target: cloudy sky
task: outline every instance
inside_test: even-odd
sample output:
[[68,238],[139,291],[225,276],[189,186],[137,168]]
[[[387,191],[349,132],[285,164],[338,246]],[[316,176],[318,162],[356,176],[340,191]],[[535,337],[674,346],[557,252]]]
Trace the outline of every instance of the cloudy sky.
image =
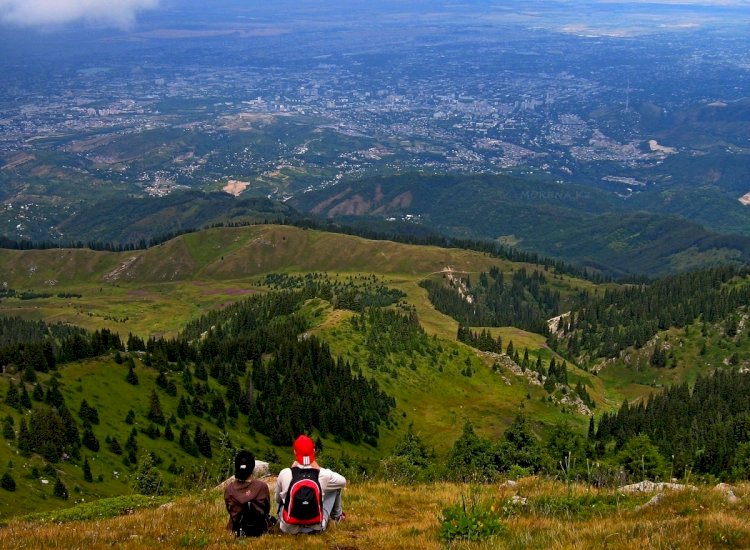
[[7,23],[23,26],[52,25],[63,24],[78,21],[88,21],[120,27],[127,27],[133,23],[138,12],[147,9],[152,9],[158,6],[160,0],[0,0],[0,19]]
[[[196,12],[230,6],[245,10],[260,7],[268,9],[275,5],[279,8],[279,13],[284,13],[286,9],[304,6],[309,10],[317,5],[328,8],[337,3],[342,10],[351,2],[356,5],[361,0],[303,0],[285,1],[285,7],[279,6],[278,0],[206,0],[200,3],[193,0],[0,0],[0,22],[15,26],[26,27],[63,25],[75,22],[87,22],[122,28],[131,27],[139,15],[149,10],[156,10],[170,3],[171,7]],[[562,0],[528,0],[516,3],[528,7],[550,4],[579,6],[583,3],[598,4],[661,4],[695,6],[715,6],[750,7],[750,0],[584,0],[580,1]],[[448,5],[461,7],[462,2],[435,0],[428,2],[421,0],[401,0],[397,4],[392,0],[371,0],[365,3],[376,10],[379,2],[406,8],[419,6],[439,9]],[[473,8],[478,6],[507,5],[508,1],[492,0],[479,1],[473,0],[464,4]]]

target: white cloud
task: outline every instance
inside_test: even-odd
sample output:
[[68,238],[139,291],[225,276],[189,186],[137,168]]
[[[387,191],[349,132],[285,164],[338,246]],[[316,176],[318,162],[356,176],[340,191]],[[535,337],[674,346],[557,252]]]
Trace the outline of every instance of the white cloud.
[[62,24],[80,20],[84,20],[122,27],[132,24],[135,18],[135,14],[138,10],[154,8],[158,5],[159,0],[0,0],[0,21],[26,26]]

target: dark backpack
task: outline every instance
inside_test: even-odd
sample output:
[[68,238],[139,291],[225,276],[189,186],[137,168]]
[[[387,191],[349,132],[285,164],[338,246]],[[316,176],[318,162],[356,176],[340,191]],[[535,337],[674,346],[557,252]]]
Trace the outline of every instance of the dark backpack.
[[292,472],[292,478],[284,502],[282,516],[285,523],[293,525],[310,525],[321,523],[323,519],[322,490],[318,479],[319,469],[293,467]]
[[269,528],[267,515],[258,510],[250,501],[242,506],[241,510],[234,518],[232,524],[232,531],[237,536],[243,536],[258,537],[267,532]]

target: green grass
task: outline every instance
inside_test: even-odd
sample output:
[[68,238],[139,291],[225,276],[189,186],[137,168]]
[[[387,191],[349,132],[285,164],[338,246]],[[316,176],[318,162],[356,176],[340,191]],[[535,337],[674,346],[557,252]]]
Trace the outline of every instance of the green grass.
[[170,501],[171,497],[161,496],[128,495],[124,496],[100,499],[92,502],[84,502],[71,507],[53,511],[28,514],[19,518],[19,521],[34,523],[61,523],[75,521],[87,521],[111,518],[126,514],[130,514],[137,510],[157,507]]
[[[106,327],[126,338],[129,332],[143,336],[174,335],[189,321],[208,309],[221,307],[267,289],[261,282],[267,272],[327,272],[332,278],[372,273],[406,294],[404,301],[415,307],[429,340],[420,354],[391,354],[386,360],[389,370],[396,366],[397,376],[365,367],[369,353],[349,322],[353,312],[337,310],[321,299],[310,300],[300,309],[314,333],[329,343],[334,354],[359,363],[398,403],[388,427],[383,425],[377,450],[324,437],[324,456],[335,458],[343,454],[377,465],[378,458],[386,456],[410,424],[440,454],[452,445],[467,419],[486,437],[498,438],[518,412],[528,414],[539,437],[552,424],[566,420],[582,433],[589,420],[546,402],[546,390],[508,372],[493,373],[491,361],[455,340],[458,323],[434,309],[419,282],[447,267],[475,274],[498,265],[505,273],[520,266],[471,251],[413,246],[282,226],[257,226],[242,228],[219,228],[181,237],[149,250],[124,253],[93,252],[88,250],[0,251],[0,279],[16,290],[80,293],[82,298],[6,299],[0,302],[0,314],[72,323],[92,330]],[[96,457],[84,448],[82,454],[88,456],[95,482],[83,482],[80,463],[59,462],[53,470],[68,486],[70,502],[52,497],[52,483],[44,485],[32,470],[44,471],[42,458],[21,458],[9,442],[0,443],[0,464],[11,472],[19,488],[15,494],[0,491],[0,517],[55,509],[80,499],[88,500],[132,493],[132,470],[106,448],[105,437],[116,436],[123,445],[131,429],[123,420],[131,407],[137,414],[137,428],[146,427],[145,415],[157,372],[136,361],[139,387],[125,383],[126,368],[106,357],[63,366],[60,370],[63,394],[75,416],[83,398],[99,410],[101,423],[93,429],[103,448]],[[638,357],[647,362],[648,350],[630,353],[630,358],[611,362],[597,376],[568,364],[571,387],[581,379],[598,405],[597,411],[618,407],[623,399],[636,400],[655,391],[659,385],[694,379],[711,365],[718,366],[736,349],[742,362],[750,360],[747,332],[733,341],[722,336],[723,326],[707,327],[705,338],[697,324],[686,330],[670,330],[660,336],[674,345],[677,369],[637,368]],[[165,472],[172,460],[198,472],[205,461],[188,457],[175,444],[138,435],[139,445],[160,456],[165,482],[176,489],[192,482],[190,477]],[[527,346],[532,361],[541,356],[545,366],[554,355],[541,336],[511,327],[489,328],[494,336],[502,336],[505,348],[511,339],[520,355]],[[234,446],[252,448],[261,459],[272,449],[266,437],[249,434],[246,418],[226,428]],[[548,277],[549,282],[568,297],[583,288],[593,292],[602,288],[577,279]],[[189,416],[190,431],[197,423],[218,442],[220,431],[207,420]],[[158,392],[167,417],[177,410],[177,399]],[[21,415],[0,402],[0,416],[13,415],[18,429]],[[15,373],[0,375],[0,395],[5,395],[9,376],[19,380]],[[115,279],[104,277],[134,257]],[[292,458],[289,449],[277,448],[282,463]],[[704,339],[709,344],[705,356],[698,353]],[[174,375],[179,394],[183,392],[179,375]],[[472,377],[460,374],[469,364]]]

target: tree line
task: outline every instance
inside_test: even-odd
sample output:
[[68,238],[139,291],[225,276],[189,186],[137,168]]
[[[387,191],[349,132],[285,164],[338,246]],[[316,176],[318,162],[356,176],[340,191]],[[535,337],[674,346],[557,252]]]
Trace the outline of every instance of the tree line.
[[708,323],[721,321],[734,314],[737,309],[750,303],[750,284],[743,280],[750,274],[750,269],[725,266],[707,270],[676,275],[660,279],[648,285],[634,285],[619,289],[607,289],[602,296],[585,295],[583,304],[561,320],[557,333],[550,336],[549,344],[553,347],[584,364],[598,357],[615,358],[628,347],[641,348],[660,331],[673,327],[684,327],[698,319]]
[[481,273],[474,284],[470,277],[442,281],[426,280],[420,283],[427,290],[430,301],[438,310],[452,317],[460,323],[467,326],[513,326],[542,334],[548,334],[547,319],[558,314],[560,303],[560,293],[549,289],[544,273],[536,269],[529,275],[525,268],[517,269],[507,282],[506,277],[498,268],[494,267],[488,272]]
[[646,436],[658,449],[662,463],[669,463],[676,476],[689,471],[721,477],[747,479],[750,474],[750,399],[750,374],[728,369],[706,376],[699,376],[691,390],[687,383],[673,386],[637,404],[623,403],[618,411],[602,414],[593,438],[599,452],[603,454],[610,445],[615,451],[623,448],[629,440],[637,436]]

